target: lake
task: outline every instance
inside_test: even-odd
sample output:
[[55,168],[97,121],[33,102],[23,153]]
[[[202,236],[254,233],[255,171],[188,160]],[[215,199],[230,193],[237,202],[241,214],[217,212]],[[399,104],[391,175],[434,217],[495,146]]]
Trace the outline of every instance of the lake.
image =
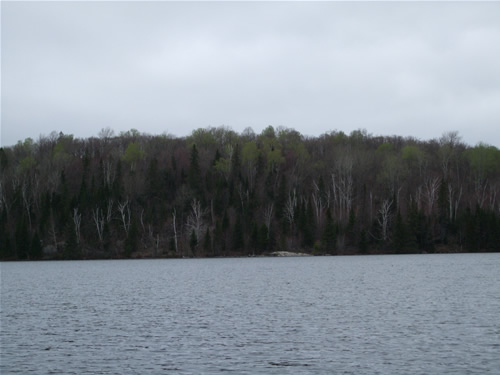
[[26,262],[0,263],[1,277],[1,374],[212,374],[225,372],[242,374],[500,374],[500,254],[458,254],[454,255],[426,255],[270,258]]

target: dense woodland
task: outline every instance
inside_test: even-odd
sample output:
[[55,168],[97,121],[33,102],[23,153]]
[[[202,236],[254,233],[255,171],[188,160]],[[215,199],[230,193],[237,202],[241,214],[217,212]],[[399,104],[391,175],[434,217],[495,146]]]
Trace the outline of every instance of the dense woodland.
[[258,135],[249,128],[239,134],[226,127],[199,129],[186,138],[142,134],[134,129],[116,136],[111,129],[103,129],[97,138],[80,139],[61,133],[20,141],[17,145],[0,149],[0,259],[75,259],[143,257],[204,257],[261,255],[280,250],[316,254],[346,254],[498,251],[500,246],[500,150],[482,143],[473,147],[463,144],[457,132],[445,133],[439,140],[423,141],[412,138],[372,136],[363,130],[355,130],[349,135],[334,131],[315,137],[305,137],[293,129],[268,127]]

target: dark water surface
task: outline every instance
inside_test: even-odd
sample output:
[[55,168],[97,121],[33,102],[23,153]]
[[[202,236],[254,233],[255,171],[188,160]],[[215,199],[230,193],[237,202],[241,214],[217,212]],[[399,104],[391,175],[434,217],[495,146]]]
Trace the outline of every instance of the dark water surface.
[[462,254],[458,255],[212,259],[1,263],[1,374],[208,374],[225,372],[244,374],[500,374],[500,254]]

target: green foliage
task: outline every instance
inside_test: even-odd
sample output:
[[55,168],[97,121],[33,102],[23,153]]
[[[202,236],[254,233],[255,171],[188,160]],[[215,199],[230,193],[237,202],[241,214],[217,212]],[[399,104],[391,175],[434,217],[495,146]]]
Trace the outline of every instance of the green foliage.
[[378,147],[376,151],[376,154],[381,155],[386,155],[392,153],[394,150],[394,146],[390,143],[384,143]]
[[27,172],[32,170],[36,164],[36,163],[35,159],[31,156],[28,156],[21,160],[21,161],[19,164],[19,170],[22,172]]
[[127,147],[123,156],[122,155],[122,160],[131,165],[131,170],[135,170],[136,163],[143,159],[145,156],[145,152],[141,150],[140,145],[136,142],[131,142]]
[[467,150],[464,154],[466,158],[469,162],[472,169],[480,178],[485,178],[489,175],[496,172],[497,174],[500,170],[500,151],[495,147],[483,143],[479,143],[476,147]]
[[[0,259],[34,259],[42,256],[39,244],[56,247],[60,252],[51,255],[49,247],[43,256],[73,259],[82,257],[91,258],[157,254],[176,256],[191,255],[230,255],[257,254],[278,249],[288,249],[336,254],[378,252],[391,250],[408,252],[453,251],[498,251],[500,236],[497,188],[500,183],[500,150],[485,144],[470,147],[460,143],[457,134],[451,133],[436,141],[423,142],[399,137],[373,137],[360,129],[347,136],[342,132],[332,131],[317,138],[303,136],[295,130],[270,126],[258,135],[249,130],[239,135],[227,127],[198,129],[186,138],[150,136],[133,129],[115,138],[106,131],[98,138],[79,140],[63,134],[53,133],[49,139],[41,138],[38,143],[29,138],[13,147],[0,148]],[[203,232],[193,240],[187,224],[193,198],[199,200],[203,209],[198,220]],[[379,242],[382,201],[394,201],[390,211],[385,243]],[[133,208],[131,225],[125,239],[119,205],[127,200]],[[75,228],[73,215],[75,207],[81,215],[80,246],[75,246]],[[293,216],[292,225],[284,213],[289,202]],[[99,209],[102,232],[93,215]],[[291,191],[296,200],[288,202]],[[176,212],[175,226],[172,212]]]
[[257,160],[260,153],[260,151],[255,141],[250,141],[246,143],[245,143],[242,150],[242,159],[243,163],[247,165],[249,164],[253,165]]

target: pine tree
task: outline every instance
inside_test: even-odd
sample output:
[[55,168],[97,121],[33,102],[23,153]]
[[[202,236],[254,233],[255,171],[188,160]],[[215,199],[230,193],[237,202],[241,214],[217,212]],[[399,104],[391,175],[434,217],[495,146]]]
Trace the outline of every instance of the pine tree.
[[368,249],[368,243],[367,234],[365,229],[362,229],[360,233],[360,237],[358,246],[360,251],[362,254],[366,254]]
[[15,236],[16,254],[18,259],[27,259],[31,243],[30,242],[30,238],[28,230],[28,226],[25,218],[23,217],[19,221],[16,226]]
[[408,239],[406,226],[401,215],[400,209],[398,211],[395,220],[394,228],[393,243],[394,250],[399,253],[405,252],[407,245]]
[[195,256],[196,256],[196,248],[198,244],[198,240],[196,236],[195,230],[193,229],[190,236],[190,241],[189,243],[192,255]]
[[259,231],[259,253],[269,250],[270,248],[273,244],[268,227],[267,228],[266,224],[262,224]]
[[43,250],[40,238],[37,231],[35,233],[32,238],[30,249],[30,256],[29,254],[30,259],[41,259],[43,254]]
[[65,244],[62,255],[63,259],[70,260],[78,259],[79,255],[78,246],[76,236],[76,234],[74,230],[73,223],[69,221],[66,226],[65,233]]
[[124,248],[125,246],[125,257],[130,258],[133,252],[137,250],[138,236],[138,228],[136,223],[135,220],[132,220],[130,226],[127,238],[126,237]]
[[278,189],[277,195],[275,198],[275,211],[276,217],[280,222],[283,217],[285,205],[286,200],[288,195],[287,192],[287,182],[285,177],[284,174],[281,177],[280,183]]
[[259,230],[256,222],[253,222],[252,227],[252,231],[250,237],[250,243],[249,245],[253,253],[254,254],[259,252]]
[[203,248],[205,252],[205,254],[211,254],[211,251],[212,245],[210,233],[208,227],[207,229],[204,238]]
[[328,254],[336,254],[336,243],[337,237],[335,225],[332,217],[330,209],[327,209],[326,216],[326,220],[325,227],[323,233],[322,239],[323,247],[324,252]]
[[191,151],[190,161],[190,165],[188,171],[188,182],[191,187],[198,195],[202,189],[201,188],[201,171],[199,163],[199,156],[196,144],[193,144]]
[[243,226],[242,224],[241,215],[238,215],[233,229],[232,244],[233,251],[234,250],[242,250],[244,247],[244,243]]

